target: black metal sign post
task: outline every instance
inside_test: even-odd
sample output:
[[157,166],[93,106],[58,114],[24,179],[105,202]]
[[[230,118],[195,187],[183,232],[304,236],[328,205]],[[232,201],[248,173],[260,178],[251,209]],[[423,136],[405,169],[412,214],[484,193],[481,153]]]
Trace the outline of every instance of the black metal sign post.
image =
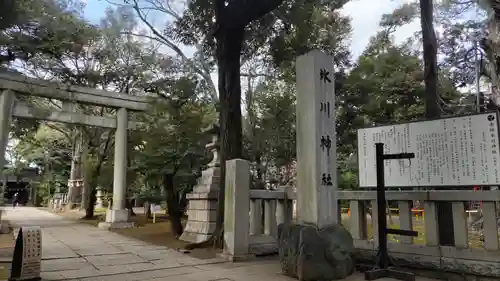
[[385,191],[384,160],[409,159],[415,158],[415,153],[384,154],[384,143],[376,143],[376,166],[377,188],[377,206],[378,228],[378,240],[379,244],[378,257],[378,268],[365,272],[365,280],[375,280],[381,278],[393,278],[406,281],[415,281],[415,275],[411,273],[398,270],[390,266],[388,251],[388,242],[387,235],[391,234],[416,237],[418,236],[418,232],[410,230],[392,229],[387,228],[386,202]]

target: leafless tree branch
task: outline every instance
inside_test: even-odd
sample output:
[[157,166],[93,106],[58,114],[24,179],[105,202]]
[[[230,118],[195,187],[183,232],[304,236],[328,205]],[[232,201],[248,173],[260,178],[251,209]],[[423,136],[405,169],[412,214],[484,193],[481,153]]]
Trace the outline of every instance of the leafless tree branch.
[[181,57],[182,61],[188,64],[195,72],[206,80],[210,87],[211,93],[211,97],[213,101],[218,101],[218,97],[217,92],[215,85],[210,76],[210,72],[208,72],[204,69],[197,66],[192,59],[188,58],[184,53],[173,41],[169,39],[158,31],[146,18],[138,4],[137,0],[133,0],[134,4],[132,6],[136,12],[139,18],[150,30],[154,35],[157,41],[167,46],[179,56]]

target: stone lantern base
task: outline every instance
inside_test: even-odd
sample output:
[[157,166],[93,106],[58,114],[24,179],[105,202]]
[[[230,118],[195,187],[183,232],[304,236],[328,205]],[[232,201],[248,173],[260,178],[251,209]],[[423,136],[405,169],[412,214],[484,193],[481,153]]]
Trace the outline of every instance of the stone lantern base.
[[218,198],[220,179],[220,163],[218,154],[219,144],[218,140],[219,130],[218,126],[214,126],[205,132],[212,134],[212,142],[205,146],[213,155],[212,161],[208,164],[208,168],[202,171],[202,174],[198,181],[198,183],[191,193],[187,194],[188,206],[187,214],[188,216],[188,221],[183,233],[179,239],[188,242],[197,244],[205,242],[210,239],[215,230],[216,220],[216,209]]
[[192,243],[202,243],[208,240],[215,230],[216,218],[216,210],[219,188],[220,167],[212,167],[202,172],[201,182],[195,187],[193,191],[186,196],[189,201],[187,210],[188,220],[183,233],[180,237],[180,240]]
[[187,215],[188,213],[188,221],[183,233],[179,239],[191,243],[202,243],[208,241],[215,229],[216,219],[216,209],[218,192],[211,192],[207,193],[191,193],[186,196],[189,201]]

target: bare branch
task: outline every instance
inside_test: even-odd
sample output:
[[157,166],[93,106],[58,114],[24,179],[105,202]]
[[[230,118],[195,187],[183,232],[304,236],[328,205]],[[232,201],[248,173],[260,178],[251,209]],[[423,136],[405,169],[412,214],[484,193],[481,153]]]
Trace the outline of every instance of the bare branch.
[[68,139],[71,140],[72,138],[69,133],[65,130],[57,126],[47,122],[44,124],[48,127],[61,133]]
[[176,20],[180,20],[181,18],[181,16],[177,13],[174,10],[171,6],[170,4],[170,0],[168,0],[164,1],[166,6],[163,5],[160,1],[156,0],[148,0],[147,2],[151,4],[154,7],[144,7],[140,9],[146,9],[160,11],[172,17]]
[[264,73],[241,73],[240,75],[243,77],[257,78],[258,77],[272,78],[276,78],[275,76]]
[[139,18],[151,31],[157,38],[156,40],[167,46],[179,56],[181,57],[182,61],[189,65],[194,71],[205,79],[209,85],[211,89],[211,96],[213,101],[218,101],[217,91],[215,85],[210,77],[210,73],[199,67],[192,60],[186,56],[182,50],[172,41],[162,34],[147,20],[145,16],[141,11],[141,9],[138,4],[137,0],[133,0],[134,2],[133,8],[136,12]]

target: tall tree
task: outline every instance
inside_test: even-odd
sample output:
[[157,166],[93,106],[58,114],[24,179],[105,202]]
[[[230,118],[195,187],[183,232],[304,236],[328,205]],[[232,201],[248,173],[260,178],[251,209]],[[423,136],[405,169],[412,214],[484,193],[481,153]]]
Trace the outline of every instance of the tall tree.
[[[433,0],[420,0],[420,4],[422,36],[424,67],[424,78],[426,94],[426,117],[430,119],[439,117],[442,112],[440,105],[440,97],[438,91],[438,76],[437,53],[437,41],[434,29],[433,22],[434,18],[433,13]],[[441,214],[438,219],[439,229],[439,240],[441,245],[450,246],[454,246],[453,213],[451,202],[439,202],[438,207],[439,213]]]
[[[226,161],[232,159],[243,158],[243,152],[242,147],[243,143],[242,130],[240,68],[241,64],[240,60],[246,28],[252,21],[261,19],[265,15],[278,7],[284,0],[257,1],[237,0],[227,2],[224,0],[213,0],[213,13],[215,17],[215,22],[213,28],[213,34],[216,39],[215,57],[217,62],[218,70],[219,114],[219,120],[221,136],[221,178],[225,178]],[[216,228],[215,233],[219,235],[218,239],[222,239],[222,227],[224,219],[224,208],[225,188],[223,183],[219,191],[218,199]]]

